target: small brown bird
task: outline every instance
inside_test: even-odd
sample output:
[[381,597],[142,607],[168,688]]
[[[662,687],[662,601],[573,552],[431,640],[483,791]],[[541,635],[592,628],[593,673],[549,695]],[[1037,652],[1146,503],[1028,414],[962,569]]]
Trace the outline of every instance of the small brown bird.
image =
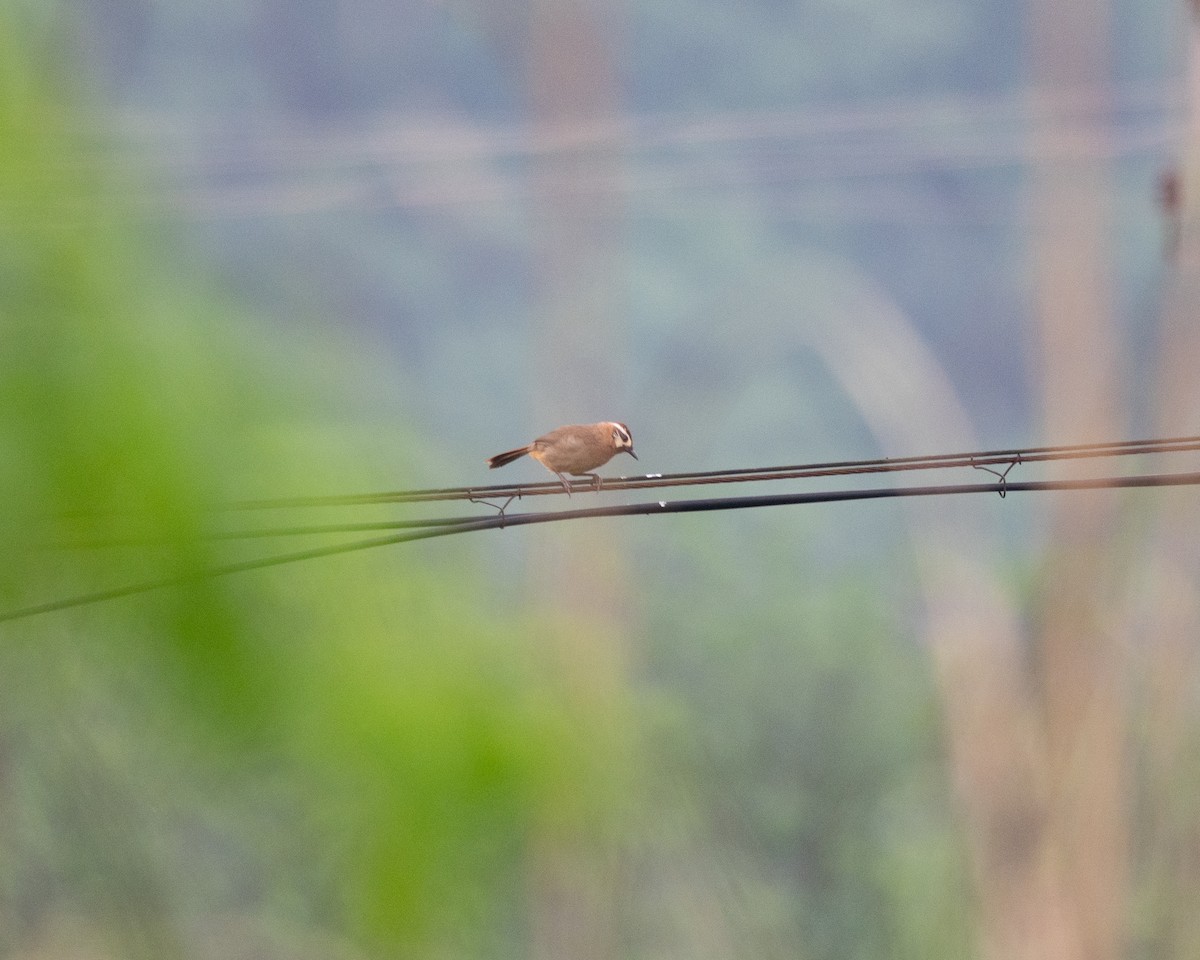
[[540,462],[557,476],[570,496],[570,484],[565,475],[590,476],[599,490],[601,478],[592,471],[606,463],[616,454],[625,452],[637,459],[629,429],[625,424],[617,422],[601,422],[587,425],[569,425],[558,428],[534,440],[531,444],[495,455],[486,461],[491,469],[503,466],[527,454]]

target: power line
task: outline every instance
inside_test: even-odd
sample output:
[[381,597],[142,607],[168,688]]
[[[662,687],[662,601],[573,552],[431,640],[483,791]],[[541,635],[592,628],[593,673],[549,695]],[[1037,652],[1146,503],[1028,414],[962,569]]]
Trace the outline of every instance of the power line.
[[[781,479],[796,479],[938,469],[985,468],[1012,464],[1200,451],[1200,436],[1192,436],[929,455],[660,474],[604,479],[600,488],[606,491],[632,490]],[[254,499],[233,502],[224,506],[236,510],[264,510],[460,500],[502,499],[561,494],[565,492],[559,482],[553,481],[529,484],[506,484],[391,491],[360,494]],[[573,481],[572,492],[595,490],[591,481]]]
[[802,143],[861,143],[865,138],[910,136],[917,129],[927,141],[929,132],[967,130],[971,147],[978,149],[979,133],[1022,135],[1032,123],[1112,126],[1133,119],[1159,120],[1175,114],[1184,92],[1179,86],[1155,80],[1117,86],[1046,90],[1016,89],[997,96],[961,95],[831,103],[806,108],[716,111],[700,115],[632,111],[608,122],[566,122],[547,129],[522,122],[486,122],[458,116],[425,116],[393,112],[354,115],[356,126],[334,130],[304,126],[278,128],[277,117],[239,116],[240,128],[256,130],[254,138],[235,138],[222,126],[182,120],[178,114],[128,113],[119,118],[126,138],[138,144],[138,157],[154,156],[159,166],[181,172],[247,170],[272,173],[377,169],[388,165],[523,162],[591,150],[657,155],[705,148]]
[[1042,492],[1200,485],[1200,472],[1058,480],[1009,481],[1002,475],[996,482],[929,486],[899,487],[667,501],[509,515],[505,514],[478,519],[466,518],[391,535],[217,566],[203,573],[188,576],[166,577],[51,601],[0,613],[2,623],[187,584],[201,579],[221,577],[298,562],[413,541],[475,531],[580,519],[701,512],[775,506],[979,493]]
[[[1056,156],[1155,157],[1180,137],[1176,117],[1181,91],[1156,81],[1102,88],[1009,91],[1001,96],[901,99],[778,111],[729,111],[702,116],[634,112],[603,123],[568,123],[545,130],[522,122],[488,123],[462,118],[388,114],[356,115],[351,129],[279,128],[273,119],[243,125],[257,131],[253,138],[239,138],[217,125],[180,125],[177,117],[126,115],[125,129],[138,157],[116,154],[121,166],[159,173],[164,192],[149,201],[161,210],[165,204],[202,219],[304,214],[333,210],[500,208],[528,200],[528,163],[553,164],[563,157],[618,154],[620,158],[619,190],[643,202],[642,215],[664,215],[663,199],[677,206],[680,196],[700,191],[740,191],[770,184],[774,192],[854,178],[856,187],[881,177],[945,170],[1019,169],[1047,150]],[[572,168],[572,185],[580,191],[613,190],[612,171],[606,161],[596,171]],[[1031,141],[1028,132],[1046,125],[1055,135]],[[132,191],[144,202],[144,189]]]
[[[1200,451],[1200,436],[1052,446],[974,452],[664,474],[604,479],[602,489],[607,492],[691,485],[855,475],[933,469],[973,468],[1000,475],[996,467],[1005,467],[1005,474],[1019,464],[1112,456],[1160,454]],[[551,480],[543,483],[442,488],[357,494],[246,500],[223,504],[221,508],[236,511],[352,507],[433,501],[465,500],[499,509],[498,501],[505,501],[504,507],[526,497],[564,494],[561,484]],[[227,541],[366,533],[451,525],[474,521],[474,517],[445,517],[408,520],[307,524],[214,531],[206,539]],[[113,537],[56,544],[61,549],[88,549],[149,546],[162,543],[164,538]],[[596,492],[593,482],[576,480],[572,488],[574,492]]]
[[[202,535],[202,539],[214,541],[230,541],[375,532],[386,530],[413,529],[469,523],[478,517],[450,517],[413,520],[398,520],[329,524],[307,524],[282,527],[268,527],[215,531]],[[60,541],[53,545],[55,549],[82,550],[160,546],[171,541],[167,536],[115,536],[83,540]]]

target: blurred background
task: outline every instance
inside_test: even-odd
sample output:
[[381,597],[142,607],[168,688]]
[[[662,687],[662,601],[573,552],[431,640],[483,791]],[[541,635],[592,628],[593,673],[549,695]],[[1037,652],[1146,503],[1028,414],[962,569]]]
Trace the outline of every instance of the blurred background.
[[[383,522],[423,515],[397,506],[251,511],[234,503],[547,478],[530,460],[489,475],[483,459],[567,422],[626,421],[641,457],[602,470],[670,472],[1199,434],[1198,22],[1184,0],[1030,3],[872,0],[479,3],[475,0],[0,0],[0,614],[153,582],[163,588],[0,622],[0,958],[461,958],[1179,958],[1200,956],[1198,520],[1192,489],[871,502],[553,524],[403,544],[212,577],[230,565],[356,539],[227,535],[294,524]],[[1014,478],[1093,476],[1127,469],[1197,469],[1184,460],[1018,467]]]

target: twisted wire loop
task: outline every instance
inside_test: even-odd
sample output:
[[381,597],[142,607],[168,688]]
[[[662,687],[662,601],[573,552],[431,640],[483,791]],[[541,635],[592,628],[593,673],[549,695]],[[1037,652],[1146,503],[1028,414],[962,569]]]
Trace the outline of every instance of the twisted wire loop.
[[1008,475],[1014,468],[1023,462],[1020,452],[1018,451],[1002,472],[985,465],[976,463],[974,455],[970,459],[970,465],[975,469],[990,473],[998,478],[997,491],[1001,499],[1006,498],[1008,485]]
[[484,497],[477,496],[472,491],[467,498],[472,503],[489,507],[497,511],[499,521],[498,528],[503,529],[505,524],[506,510],[513,501],[521,498],[520,488],[517,488],[517,492],[507,497],[503,503],[497,503]]

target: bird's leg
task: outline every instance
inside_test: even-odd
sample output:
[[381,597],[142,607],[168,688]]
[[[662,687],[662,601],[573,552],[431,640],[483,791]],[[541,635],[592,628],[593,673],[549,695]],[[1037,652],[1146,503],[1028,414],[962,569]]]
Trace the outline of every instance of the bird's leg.
[[600,492],[602,484],[602,479],[600,475],[595,473],[590,473],[592,474],[588,474],[592,479],[594,483],[594,487],[596,492]]
[[571,489],[570,484],[567,478],[561,473],[556,472],[556,474],[562,483],[567,494],[569,498],[571,494]]

